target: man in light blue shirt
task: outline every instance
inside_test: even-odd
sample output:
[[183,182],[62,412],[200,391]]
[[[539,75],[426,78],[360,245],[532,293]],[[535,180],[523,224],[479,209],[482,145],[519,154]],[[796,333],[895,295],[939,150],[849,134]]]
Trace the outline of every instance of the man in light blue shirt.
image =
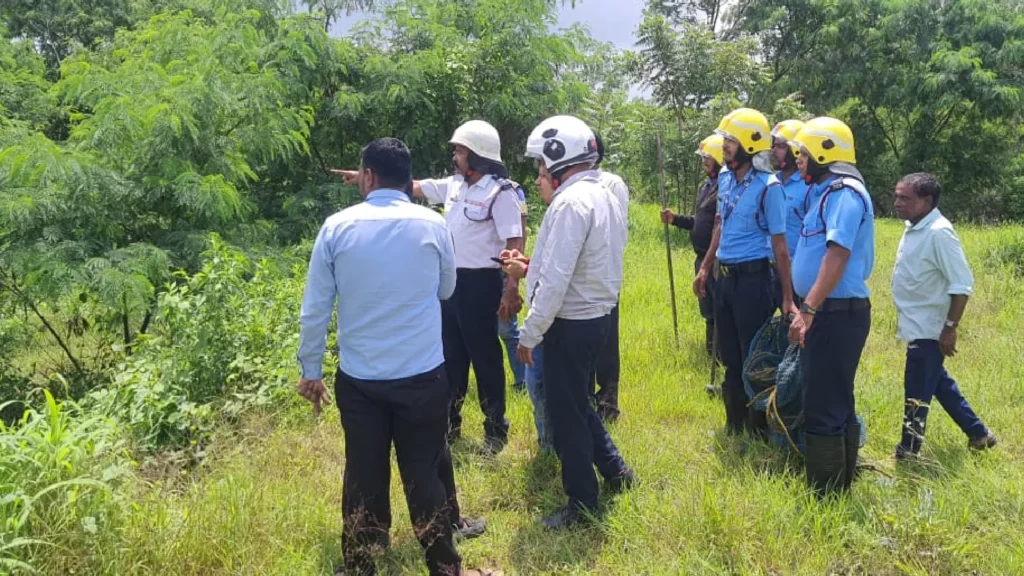
[[[358,184],[366,201],[330,216],[321,229],[314,244],[300,318],[301,328],[298,358],[303,372],[297,389],[319,409],[321,401],[330,400],[322,376],[327,331],[337,302],[339,366],[334,390],[346,439],[342,503],[345,525],[342,542],[345,569],[357,573],[373,573],[372,546],[387,545],[390,525],[390,446],[394,442],[411,516],[432,574],[459,574],[461,560],[453,545],[453,531],[459,523],[452,466],[446,439],[448,416],[448,391],[442,346],[440,301],[455,291],[455,257],[451,235],[442,216],[412,203],[404,192],[411,178],[411,155],[400,139],[377,139],[363,150],[360,172],[345,174],[347,183]],[[452,522],[436,522],[438,518],[450,518]]]
[[800,344],[805,440],[805,464],[809,486],[820,496],[850,489],[855,472],[861,437],[855,410],[854,384],[859,361],[870,329],[871,307],[867,282],[874,264],[874,219],[872,202],[857,167],[853,134],[846,124],[836,119],[823,117],[808,121],[793,140],[801,147],[798,159],[802,175],[813,185],[809,193],[808,206],[793,266],[793,277],[796,294],[803,301],[791,324],[790,340]]
[[770,258],[775,258],[786,309],[790,308],[792,295],[789,254],[785,238],[786,224],[784,191],[771,171],[771,146],[770,127],[764,115],[752,109],[740,108],[723,118],[716,133],[723,137],[723,158],[727,165],[718,176],[718,217],[708,255],[703,261],[694,283],[694,291],[698,297],[705,298],[707,280],[717,260],[720,273],[714,297],[715,323],[725,378],[722,388],[727,430],[730,434],[739,434],[746,430],[758,437],[767,437],[767,419],[764,412],[748,405],[750,399],[744,387],[742,369],[752,341],[757,332],[772,316],[776,307],[772,286],[773,271]]
[[939,211],[940,185],[932,174],[918,173],[906,176],[898,183],[895,192],[895,209],[898,216],[908,222],[897,252],[892,281],[892,293],[898,313],[898,337],[908,344],[904,377],[905,403],[902,437],[895,454],[897,460],[917,456],[922,445],[931,402],[934,397],[967,436],[969,448],[980,450],[994,447],[998,441],[975,413],[943,366],[945,357],[956,355],[957,330],[968,300],[973,291],[974,280],[962,246],[951,224]]

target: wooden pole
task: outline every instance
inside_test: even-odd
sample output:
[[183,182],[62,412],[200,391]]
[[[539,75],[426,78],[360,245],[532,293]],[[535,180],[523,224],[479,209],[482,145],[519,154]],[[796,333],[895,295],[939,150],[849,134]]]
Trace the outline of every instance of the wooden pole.
[[[664,226],[668,270],[670,285],[670,289],[673,323],[676,349],[679,345],[678,319],[677,312],[676,299],[671,251],[670,233],[669,224],[665,221]],[[662,198],[662,206],[663,210],[668,209],[668,195],[665,183],[664,164],[664,160],[661,135],[659,131],[657,135],[657,147],[659,174],[660,189]]]

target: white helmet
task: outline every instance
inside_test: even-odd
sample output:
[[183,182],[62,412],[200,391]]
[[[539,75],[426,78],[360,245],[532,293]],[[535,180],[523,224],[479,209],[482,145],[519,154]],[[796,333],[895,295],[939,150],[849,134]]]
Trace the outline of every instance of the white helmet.
[[502,164],[500,139],[497,129],[487,122],[479,120],[472,120],[463,124],[456,129],[449,143],[464,146],[482,158]]
[[526,149],[526,156],[542,160],[549,171],[553,174],[569,166],[588,163],[593,165],[599,157],[596,137],[591,128],[584,121],[572,116],[561,115],[549,118],[540,123],[529,136]]

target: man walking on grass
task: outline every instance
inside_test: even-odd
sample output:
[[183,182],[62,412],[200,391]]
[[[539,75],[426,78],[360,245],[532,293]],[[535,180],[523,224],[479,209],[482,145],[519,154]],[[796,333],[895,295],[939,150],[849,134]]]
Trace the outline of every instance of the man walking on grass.
[[895,451],[896,460],[917,456],[922,445],[933,396],[968,438],[969,447],[978,451],[994,447],[998,441],[975,413],[943,366],[945,358],[957,353],[957,331],[969,297],[973,292],[973,277],[961,243],[951,224],[939,211],[940,185],[932,174],[918,173],[906,176],[898,183],[895,192],[895,209],[898,216],[906,221],[906,228],[898,249],[892,279],[892,293],[898,313],[898,337],[908,343],[904,378],[905,402],[902,438]]
[[453,542],[454,518],[449,503],[455,492],[452,465],[446,439],[448,427],[448,389],[442,345],[440,301],[451,296],[455,288],[456,268],[452,237],[441,215],[411,203],[406,193],[411,176],[411,155],[402,141],[386,137],[372,142],[362,152],[360,171],[350,178],[366,201],[331,216],[323,225],[313,246],[300,320],[301,328],[298,358],[302,371],[297,391],[313,403],[317,414],[323,401],[330,402],[322,369],[328,327],[337,302],[339,360],[334,392],[346,438],[342,502],[344,525],[342,540],[343,563],[335,574],[374,575],[373,549],[388,546],[390,523],[390,450],[393,442],[411,517],[431,575],[452,576],[477,572],[464,572]]

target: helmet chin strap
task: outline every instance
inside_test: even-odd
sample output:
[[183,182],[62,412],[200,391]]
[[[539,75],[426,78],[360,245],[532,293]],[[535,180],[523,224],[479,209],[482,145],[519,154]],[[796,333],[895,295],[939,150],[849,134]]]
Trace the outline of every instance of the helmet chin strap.
[[735,171],[744,165],[751,163],[753,158],[744,150],[741,148],[737,150],[732,161],[728,162],[728,165],[731,171]]
[[803,178],[806,184],[813,184],[824,174],[828,172],[827,168],[819,164],[814,159],[808,159],[807,173]]

